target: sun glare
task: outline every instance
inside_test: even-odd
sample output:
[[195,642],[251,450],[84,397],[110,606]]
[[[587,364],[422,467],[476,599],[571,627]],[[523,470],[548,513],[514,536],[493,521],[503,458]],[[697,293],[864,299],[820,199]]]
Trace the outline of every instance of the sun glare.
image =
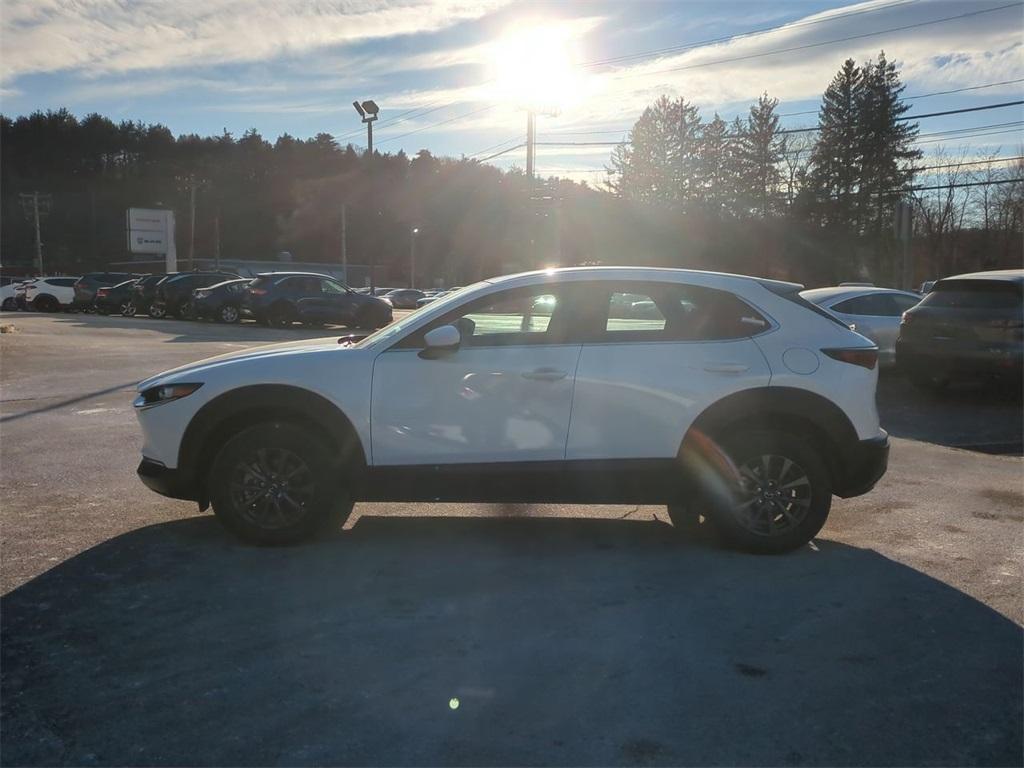
[[578,60],[572,36],[565,25],[536,23],[512,28],[493,45],[492,65],[496,96],[500,100],[521,108],[549,114],[562,112],[583,97],[584,77],[574,62]]

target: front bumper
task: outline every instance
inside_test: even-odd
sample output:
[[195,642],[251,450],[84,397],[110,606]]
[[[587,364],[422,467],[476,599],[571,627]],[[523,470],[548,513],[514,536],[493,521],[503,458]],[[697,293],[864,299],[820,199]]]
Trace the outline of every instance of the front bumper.
[[890,446],[888,434],[882,429],[882,434],[878,437],[856,442],[843,456],[843,469],[842,478],[833,490],[835,494],[843,498],[847,498],[864,494],[870,491],[887,471]]
[[144,485],[159,494],[171,498],[196,501],[197,492],[177,469],[172,469],[157,461],[144,457],[137,468],[137,474]]

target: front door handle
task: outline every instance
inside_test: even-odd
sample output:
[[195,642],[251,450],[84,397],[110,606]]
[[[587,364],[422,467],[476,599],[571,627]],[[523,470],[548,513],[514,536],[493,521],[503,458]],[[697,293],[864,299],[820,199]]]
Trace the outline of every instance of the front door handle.
[[704,370],[708,372],[725,373],[741,373],[749,370],[749,365],[738,363],[712,363],[704,367]]
[[542,367],[531,371],[523,372],[522,377],[529,380],[546,381],[557,381],[563,379],[568,375],[566,371],[550,367]]

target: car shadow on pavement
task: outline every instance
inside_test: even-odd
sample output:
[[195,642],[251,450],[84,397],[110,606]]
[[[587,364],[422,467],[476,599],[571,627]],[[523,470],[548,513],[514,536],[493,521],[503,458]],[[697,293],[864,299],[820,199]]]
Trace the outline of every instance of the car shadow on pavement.
[[2,761],[4,765],[537,764],[586,765],[715,764],[800,765],[1017,764],[1021,757],[1021,628],[958,590],[872,552],[826,541],[784,557],[753,557],[681,539],[664,523],[578,519],[361,518],[353,529],[316,544],[284,550],[237,545],[206,515],[139,529],[84,552],[6,595],[2,601]]

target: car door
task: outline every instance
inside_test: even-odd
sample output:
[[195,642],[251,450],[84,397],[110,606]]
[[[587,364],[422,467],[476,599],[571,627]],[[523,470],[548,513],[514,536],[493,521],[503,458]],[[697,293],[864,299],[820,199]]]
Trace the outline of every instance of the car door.
[[751,336],[770,330],[771,321],[732,293],[707,287],[674,283],[626,282],[594,285],[590,287],[588,304],[593,308],[578,364],[566,460],[637,459],[674,459],[690,425],[707,406],[736,391],[769,384],[770,369]]
[[[581,347],[569,330],[570,309],[563,290],[555,286],[535,286],[492,293],[451,310],[421,330],[413,333],[376,357],[373,371],[371,417],[373,465],[397,465],[556,461],[564,459],[572,401],[575,370]],[[432,360],[420,356],[424,333],[443,324],[457,324],[463,337],[459,349]]]
[[345,288],[333,280],[323,279],[319,280],[325,315],[323,319],[327,322],[342,324],[350,322],[354,316],[356,303]]
[[833,304],[829,309],[844,322],[854,325],[857,332],[873,341],[879,348],[880,364],[887,365],[893,362],[895,354],[895,343],[899,333],[900,317],[905,310],[917,303],[914,299],[901,294],[881,292],[874,292],[846,299]]

